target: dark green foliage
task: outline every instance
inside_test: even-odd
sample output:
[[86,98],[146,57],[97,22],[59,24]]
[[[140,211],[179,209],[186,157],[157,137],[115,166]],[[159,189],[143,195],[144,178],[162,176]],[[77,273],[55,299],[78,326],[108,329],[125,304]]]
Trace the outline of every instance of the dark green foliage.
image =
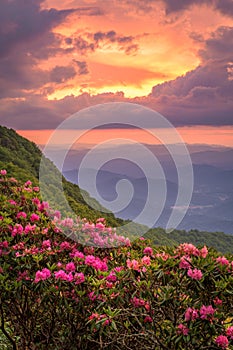
[[173,245],[187,242],[193,244],[197,246],[207,245],[207,246],[215,248],[217,251],[225,253],[233,253],[233,235],[228,235],[222,232],[209,232],[199,231],[194,229],[189,231],[181,230],[175,230],[170,233],[166,233],[166,231],[162,228],[156,228],[148,231],[145,236],[146,237],[152,240],[154,244],[161,245]]

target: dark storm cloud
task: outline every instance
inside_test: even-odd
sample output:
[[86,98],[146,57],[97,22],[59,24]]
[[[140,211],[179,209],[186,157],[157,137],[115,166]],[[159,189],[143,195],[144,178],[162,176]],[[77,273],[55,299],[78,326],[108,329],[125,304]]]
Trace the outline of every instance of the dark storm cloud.
[[[176,13],[187,9],[194,5],[201,5],[205,4],[212,7],[220,12],[225,15],[229,16],[233,16],[233,0],[162,0],[165,5],[166,14],[168,15],[172,13]],[[116,0],[117,4],[118,3],[126,4],[127,6],[143,12],[153,11],[153,6],[159,1],[157,0]]]
[[217,9],[222,13],[229,16],[233,16],[233,1],[231,0],[218,0],[216,4],[216,9]]
[[74,61],[78,67],[78,74],[81,75],[85,75],[89,73],[87,63],[88,62],[75,60]]
[[50,79],[51,81],[59,84],[64,82],[69,79],[74,77],[76,74],[74,67],[70,66],[55,66],[50,73]]
[[63,10],[59,11],[55,9],[44,10],[40,10],[40,5],[42,0],[35,1],[33,0],[15,0],[11,1],[5,0],[1,0],[0,25],[0,57],[5,56],[20,46],[21,43],[26,44],[36,40],[45,33],[49,32],[53,27],[63,21],[66,16],[74,12],[76,10]]
[[95,44],[93,42],[89,42],[89,41],[84,39],[83,37],[79,36],[75,39],[75,45],[78,50],[78,52],[82,54],[82,55],[86,55],[87,53],[94,52],[96,48]]
[[109,41],[114,43],[115,42],[122,44],[128,43],[132,43],[132,42],[134,38],[131,36],[123,36],[117,35],[117,33],[113,30],[106,32],[102,32],[100,31],[95,33],[93,36],[95,42],[104,41]]
[[64,21],[67,16],[76,11],[72,9],[59,11],[54,9],[45,10],[41,10],[40,6],[43,1],[26,0],[1,0],[0,21],[0,98],[8,98],[25,96],[29,93],[33,93],[33,89],[37,89],[50,82],[50,72],[37,67],[38,61],[55,55],[61,51],[60,45],[62,40],[61,36],[52,32],[53,27]]
[[206,41],[205,45],[205,49],[200,51],[200,53],[201,57],[205,60],[214,59],[218,59],[227,61],[233,59],[233,27],[220,27],[216,32],[212,34],[212,36],[208,39]]
[[174,0],[163,0],[164,4],[165,3],[167,15],[173,12],[178,12],[189,8],[190,6],[195,5],[200,5],[205,4],[213,6],[215,9],[228,16],[233,16],[233,1],[231,0]]
[[138,49],[138,45],[134,42],[135,38],[132,36],[126,36],[118,34],[113,30],[105,32],[99,31],[95,33],[85,33],[75,38],[75,45],[79,52],[84,55],[94,51],[99,48],[103,45],[110,44],[116,44],[120,50],[125,52],[127,54],[134,54]]

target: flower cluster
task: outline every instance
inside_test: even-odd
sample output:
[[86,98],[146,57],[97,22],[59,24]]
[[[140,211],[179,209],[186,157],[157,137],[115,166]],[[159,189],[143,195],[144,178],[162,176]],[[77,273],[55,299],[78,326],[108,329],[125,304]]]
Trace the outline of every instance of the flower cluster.
[[0,175],[0,235],[0,289],[3,324],[7,324],[5,331],[12,344],[16,344],[18,349],[72,349],[75,343],[79,349],[130,349],[134,338],[134,347],[149,349],[186,349],[193,350],[204,348],[230,350],[233,346],[233,327],[232,320],[233,288],[232,284],[233,272],[232,256],[222,256],[212,249],[205,247],[196,247],[190,243],[183,243],[176,247],[165,247],[154,246],[149,240],[141,238],[133,242],[123,236],[118,236],[113,228],[107,227],[103,217],[94,223],[78,218],[63,218],[59,211],[51,213],[48,203],[41,201],[38,187],[28,181],[21,186],[16,181],[8,180],[6,170],[1,170]]

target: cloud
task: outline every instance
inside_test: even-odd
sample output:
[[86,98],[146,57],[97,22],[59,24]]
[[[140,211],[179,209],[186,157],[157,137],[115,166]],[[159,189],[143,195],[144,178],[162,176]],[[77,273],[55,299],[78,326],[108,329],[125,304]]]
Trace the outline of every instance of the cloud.
[[82,36],[79,36],[75,38],[74,43],[75,41],[75,46],[80,54],[85,55],[88,53],[93,52],[95,51],[96,47],[95,43],[85,40]]
[[87,62],[83,61],[79,61],[75,60],[74,61],[78,67],[78,74],[81,75],[85,75],[89,73],[88,69]]
[[67,80],[71,79],[71,78],[75,77],[76,73],[74,67],[70,66],[55,66],[50,73],[50,78],[51,82],[52,82],[59,83],[57,84],[63,83]]
[[233,16],[233,1],[231,0],[218,0],[216,4],[216,9],[217,9],[222,13],[228,16]]
[[119,35],[113,30],[106,32],[100,32],[102,31],[96,32],[93,36],[94,40],[97,44],[97,46],[100,42],[107,43],[117,43],[120,49],[121,50],[122,50],[127,54],[131,54],[136,53],[138,49],[138,45],[134,43],[134,37],[132,36],[127,36]]
[[100,31],[93,33],[84,33],[78,36],[74,40],[74,44],[76,48],[82,55],[86,55],[106,45],[117,45],[118,49],[124,52],[129,55],[138,52],[138,45],[134,42],[135,38],[132,36],[126,36],[118,34],[113,30],[105,32]]
[[209,59],[226,60],[224,61],[232,60],[233,54],[233,27],[226,27],[222,26],[215,31],[209,39],[206,40],[205,44],[205,48],[199,52],[200,55],[204,61]]
[[36,95],[28,96],[26,100],[22,99],[4,99],[0,105],[1,124],[11,128],[24,130],[37,129],[52,129],[57,127],[61,122],[74,113],[84,108],[101,103],[114,102],[119,102],[124,101],[124,97],[123,93],[115,93],[117,94],[109,93],[99,94],[95,96],[91,96],[87,92],[79,96],[68,96],[60,100],[47,100],[46,96]]
[[[26,1],[22,0],[1,0],[0,25],[0,98],[4,98],[21,97],[32,93],[36,89],[42,88],[44,84],[50,83],[50,76],[54,82],[56,79],[54,74],[59,72],[50,72],[38,67],[39,60],[46,59],[64,50],[60,48],[62,40],[61,36],[52,31],[53,28],[65,20],[67,16],[75,12],[74,9],[63,10],[49,9],[41,9],[42,0],[35,1],[31,0]],[[66,75],[72,73],[70,68],[66,69]]]
[[40,4],[44,1],[40,0],[37,1],[31,0],[26,1],[22,0],[14,0],[10,1],[6,0],[1,0],[0,25],[0,57],[4,57],[21,45],[26,46],[28,45],[50,31],[55,26],[62,22],[67,16],[75,12],[73,9],[59,11],[55,9],[43,10],[40,9]]
[[199,52],[200,57],[202,61],[200,66],[184,75],[173,80],[153,87],[152,91],[145,104],[159,108],[169,119],[177,125],[190,125],[194,124],[209,125],[233,125],[232,115],[233,107],[233,81],[231,78],[231,66],[233,51],[233,27],[219,27],[205,43],[205,47]]
[[95,6],[91,7],[84,7],[76,8],[76,13],[81,16],[103,16],[105,13],[103,9],[99,7]]
[[[114,30],[100,30],[78,33],[71,37],[65,37],[54,33],[53,28],[62,22],[77,9],[65,10],[43,10],[39,7],[43,0],[33,1],[15,0],[11,1],[1,0],[0,27],[0,96],[2,100],[0,104],[0,122],[5,125],[20,129],[39,129],[56,128],[62,120],[81,109],[96,104],[110,102],[129,102],[138,103],[154,109],[161,113],[176,125],[232,125],[233,95],[232,63],[233,51],[233,28],[224,26],[220,27],[206,40],[192,32],[193,39],[201,42],[203,47],[199,52],[200,66],[184,75],[173,80],[154,86],[150,95],[132,99],[126,98],[122,92],[93,95],[86,93],[79,96],[68,96],[60,100],[46,100],[46,92],[54,90],[57,84],[61,84],[77,75],[84,76],[88,74],[88,66],[86,60],[80,55],[87,55],[105,47],[112,48],[122,51],[126,54],[134,54],[138,51],[137,37],[130,35],[124,35]],[[106,85],[112,71],[115,75],[113,81],[130,77],[129,85],[140,77],[140,71],[129,68],[124,73],[124,67],[120,67],[121,71],[108,66],[104,68],[95,62],[98,74],[96,81],[101,82]],[[41,61],[67,52],[79,54],[78,58],[65,65],[60,63],[51,70],[44,70],[37,65]],[[181,11],[194,4],[203,3],[203,1],[196,1],[190,0],[180,1],[164,0],[168,13]],[[204,0],[204,3],[213,4],[219,11],[231,13],[231,2],[227,0],[218,1]],[[85,7],[79,10],[78,15],[98,15],[98,9]],[[144,0],[140,6],[151,6],[155,0]],[[144,70],[141,75],[146,76]],[[134,0],[128,0],[131,4]]]
[[177,1],[171,0],[162,0],[165,4],[166,9],[166,13],[168,14],[185,10],[194,5],[204,5],[202,4],[210,5],[217,10],[223,14],[229,16],[233,16],[233,1],[231,0],[175,0]]

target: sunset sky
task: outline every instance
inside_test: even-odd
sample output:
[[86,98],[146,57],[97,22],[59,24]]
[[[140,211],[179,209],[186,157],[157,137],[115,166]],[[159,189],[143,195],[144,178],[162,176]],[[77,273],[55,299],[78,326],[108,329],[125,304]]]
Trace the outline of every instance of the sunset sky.
[[0,124],[19,130],[21,134],[39,143],[45,143],[50,133],[67,117],[85,107],[108,102],[131,102],[140,104],[158,111],[177,127],[186,142],[197,143],[220,144],[233,147],[233,0],[72,0],[0,0]]

